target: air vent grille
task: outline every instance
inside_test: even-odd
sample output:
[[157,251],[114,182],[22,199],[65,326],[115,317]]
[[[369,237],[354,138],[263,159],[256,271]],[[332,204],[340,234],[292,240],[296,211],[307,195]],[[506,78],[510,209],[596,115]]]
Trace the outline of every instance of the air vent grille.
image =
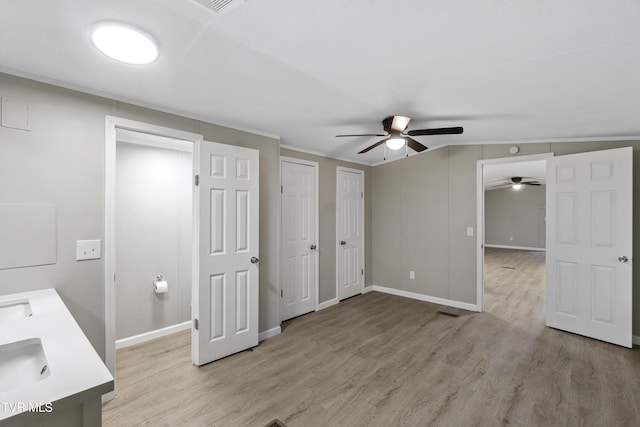
[[244,3],[245,0],[192,0],[192,1],[205,7],[220,15],[228,12]]

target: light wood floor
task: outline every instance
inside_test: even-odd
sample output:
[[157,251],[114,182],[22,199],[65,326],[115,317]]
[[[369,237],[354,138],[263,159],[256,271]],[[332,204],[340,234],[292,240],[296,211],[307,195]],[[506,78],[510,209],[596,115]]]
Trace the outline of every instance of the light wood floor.
[[190,365],[190,334],[182,333],[117,352],[117,398],[103,407],[105,426],[161,425],[174,426],[264,426],[276,417],[288,426],[471,426],[521,425],[532,426],[640,426],[640,352],[544,327],[544,253],[487,249],[485,313],[472,313],[446,308],[461,315],[457,319],[436,313],[441,306],[374,292],[348,299],[336,306],[283,323],[283,334],[264,341],[253,351],[240,353],[200,368]]

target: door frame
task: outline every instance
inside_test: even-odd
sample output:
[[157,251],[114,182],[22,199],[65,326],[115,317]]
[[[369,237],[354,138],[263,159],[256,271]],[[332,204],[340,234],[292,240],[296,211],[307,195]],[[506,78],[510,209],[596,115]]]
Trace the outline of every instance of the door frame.
[[477,194],[477,222],[476,231],[477,266],[476,268],[477,284],[476,311],[480,312],[484,312],[484,237],[485,233],[484,224],[485,213],[484,186],[484,167],[488,165],[508,163],[516,163],[540,160],[546,160],[554,157],[554,152],[540,154],[481,160],[477,160],[477,176],[476,180]]
[[365,217],[364,213],[365,199],[365,171],[363,170],[340,166],[336,166],[336,216],[335,239],[334,245],[336,250],[335,265],[336,276],[335,279],[336,284],[335,288],[336,294],[335,298],[336,302],[340,303],[339,284],[340,280],[339,263],[339,257],[338,242],[340,241],[339,230],[339,225],[340,213],[338,208],[340,191],[338,178],[340,172],[349,172],[359,174],[362,180],[362,208],[360,214],[360,223],[362,228],[361,239],[361,264],[363,269],[362,280],[362,289],[360,293],[363,294],[365,289],[366,273],[365,258],[365,232],[366,228],[364,223]]
[[[116,339],[115,284],[116,267],[115,263],[116,255],[115,218],[116,156],[116,145],[117,141],[116,132],[118,128],[193,142],[204,140],[202,135],[118,117],[106,115],[105,120],[105,188],[104,215],[104,306],[105,328],[105,364],[114,378],[114,390],[103,396],[103,402],[111,400],[115,397],[116,375],[115,367]],[[194,270],[191,281],[198,280]]]
[[[282,209],[282,189],[283,183],[282,166],[284,162],[293,163],[314,167],[315,177],[315,228],[316,244],[317,248],[314,252],[315,270],[315,298],[314,311],[319,311],[319,253],[321,249],[319,243],[320,236],[319,231],[319,163],[314,161],[305,160],[284,156],[280,156],[280,166],[279,170],[281,187],[281,193],[279,215],[280,220],[278,230],[279,234],[278,239],[280,243],[279,252],[279,269],[283,258],[282,229],[281,223],[283,214]],[[280,307],[281,297],[278,301],[278,315],[279,323],[282,323]],[[282,271],[279,277],[279,287],[282,293]]]

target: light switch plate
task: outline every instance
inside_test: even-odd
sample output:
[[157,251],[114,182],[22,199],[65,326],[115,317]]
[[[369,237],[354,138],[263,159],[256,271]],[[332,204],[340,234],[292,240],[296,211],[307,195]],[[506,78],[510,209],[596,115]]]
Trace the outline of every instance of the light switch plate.
[[474,234],[474,228],[472,227],[467,227],[467,236],[472,237]]
[[415,279],[415,271],[410,271],[409,274],[409,278],[411,279]]
[[76,260],[78,261],[82,260],[101,259],[101,240],[78,240],[76,243]]

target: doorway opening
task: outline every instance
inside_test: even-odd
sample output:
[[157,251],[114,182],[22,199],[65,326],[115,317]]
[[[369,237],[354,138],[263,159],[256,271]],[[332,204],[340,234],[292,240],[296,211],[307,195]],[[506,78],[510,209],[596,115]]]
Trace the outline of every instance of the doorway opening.
[[117,271],[116,290],[116,350],[183,330],[191,329],[192,214],[192,184],[193,144],[189,142],[125,129],[116,129],[115,247]]
[[[191,289],[193,285],[192,236],[193,215],[191,193],[191,184],[194,143],[203,139],[201,135],[119,118],[106,116],[105,208],[105,363],[115,379],[116,375],[115,353],[118,348],[142,342],[182,330],[191,328]],[[166,282],[169,291],[154,290],[154,282]],[[103,397],[103,401],[112,400],[116,390]],[[116,278],[118,283],[127,286],[122,289],[116,289]]]
[[[546,203],[546,159],[553,157],[553,153],[546,154],[495,159],[478,161],[477,172],[477,213],[478,246],[477,265],[477,301],[478,311],[485,311],[486,280],[491,278],[491,283],[499,283],[504,274],[515,272],[519,265],[534,269],[538,277],[544,277],[544,257],[546,233],[545,221]],[[502,295],[509,294],[503,290]],[[526,253],[532,254],[527,258]]]

